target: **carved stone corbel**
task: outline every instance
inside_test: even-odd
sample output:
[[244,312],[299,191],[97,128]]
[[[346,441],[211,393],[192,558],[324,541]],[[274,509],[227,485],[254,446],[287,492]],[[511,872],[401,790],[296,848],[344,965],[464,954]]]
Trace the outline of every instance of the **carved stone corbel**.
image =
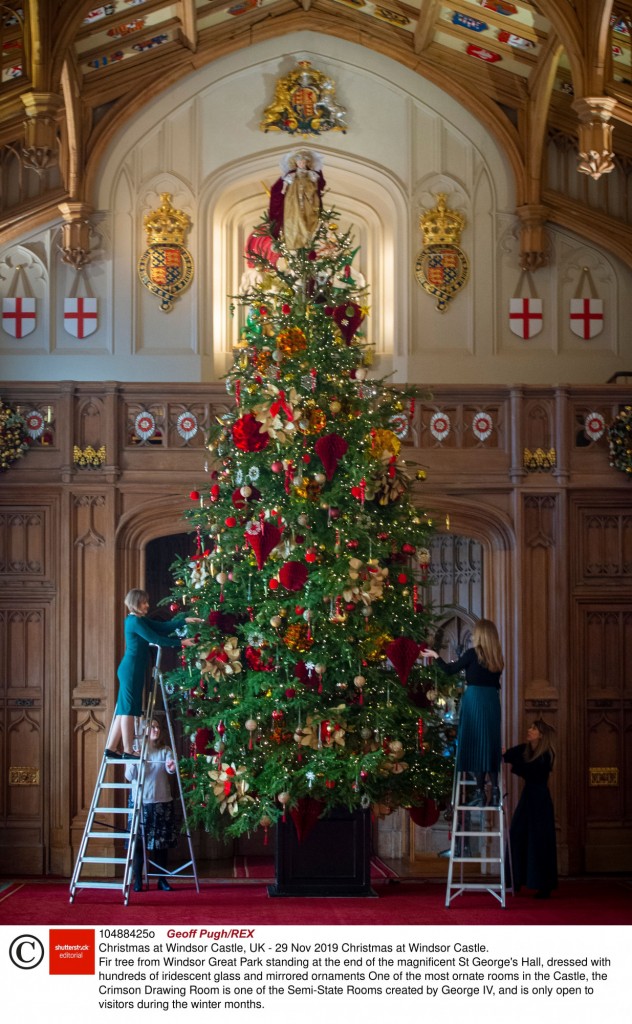
[[21,162],[25,168],[41,173],[58,164],[57,121],[58,112],[63,105],[63,98],[53,93],[28,92],[21,95],[21,100],[25,108],[27,117],[24,122],[25,136],[21,151]]
[[522,270],[533,271],[548,265],[550,258],[550,245],[546,227],[547,217],[547,208],[539,204],[526,204],[516,209],[521,222],[520,241],[520,266]]
[[58,206],[65,222],[62,226],[62,243],[59,248],[61,255],[62,261],[74,267],[75,270],[80,270],[91,261],[90,240],[91,227],[89,216],[93,212],[93,208],[87,204],[79,202],[65,202]]
[[578,134],[579,142],[579,156],[578,171],[589,175],[596,180],[603,174],[608,173],[614,169],[614,153],[612,149],[612,139],[613,125],[608,123],[617,104],[616,99],[605,97],[584,97],[573,101],[572,106],[579,116]]

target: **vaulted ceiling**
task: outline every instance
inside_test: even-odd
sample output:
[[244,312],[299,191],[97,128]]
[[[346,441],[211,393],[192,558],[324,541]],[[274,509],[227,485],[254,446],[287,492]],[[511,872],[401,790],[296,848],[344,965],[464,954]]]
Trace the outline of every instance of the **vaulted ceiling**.
[[[516,181],[517,214],[521,218],[523,262],[537,267],[545,258],[544,230],[547,219],[576,229],[579,215],[586,238],[607,239],[615,252],[632,265],[632,235],[627,208],[613,211],[599,199],[604,182],[615,168],[626,182],[632,168],[632,0],[408,0],[168,0],[117,0],[99,5],[75,0],[6,0],[0,3],[0,225],[9,237],[62,212],[70,227],[90,210],[91,184],[105,145],[119,127],[148,100],[186,74],[234,50],[297,30],[310,30],[350,40],[394,59],[451,94],[485,124],[507,153]],[[563,138],[573,151],[575,173],[587,175],[593,189],[572,200],[546,182],[546,149],[552,137]]]

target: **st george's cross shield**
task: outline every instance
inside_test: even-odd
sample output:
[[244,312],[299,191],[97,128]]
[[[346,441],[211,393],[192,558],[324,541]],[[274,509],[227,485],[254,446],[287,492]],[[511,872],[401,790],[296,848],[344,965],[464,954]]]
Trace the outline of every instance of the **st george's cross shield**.
[[603,300],[597,298],[584,297],[580,298],[571,298],[570,303],[570,312],[569,316],[571,331],[580,338],[588,340],[602,332],[604,323]]
[[543,304],[542,299],[530,297],[510,298],[509,325],[512,332],[524,340],[528,340],[541,332],[543,324]]
[[93,297],[75,297],[73,298],[64,298],[64,327],[67,333],[80,340],[94,333],[98,327],[97,299]]
[[2,325],[6,333],[17,339],[21,339],[33,332],[37,324],[36,307],[36,301],[34,297],[17,296],[2,298]]

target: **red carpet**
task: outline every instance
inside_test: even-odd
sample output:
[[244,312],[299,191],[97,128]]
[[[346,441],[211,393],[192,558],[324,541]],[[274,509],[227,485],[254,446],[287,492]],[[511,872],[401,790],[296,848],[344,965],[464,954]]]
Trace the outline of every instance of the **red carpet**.
[[[240,855],[234,857],[233,868],[233,877],[237,879],[258,879],[272,882],[275,877],[274,857],[249,857]],[[371,878],[373,882],[391,879],[397,879],[397,873],[393,870],[378,857],[374,856],[371,860]]]
[[203,880],[198,896],[191,882],[176,883],[171,894],[153,890],[139,894],[131,893],[129,907],[123,906],[120,892],[91,890],[78,892],[74,904],[69,903],[68,881],[13,881],[0,891],[0,924],[27,925],[197,924],[208,925],[422,925],[536,925],[551,924],[580,925],[620,925],[632,923],[632,885],[628,880],[589,879],[561,881],[560,888],[549,901],[536,901],[528,896],[508,896],[508,906],[504,911],[493,897],[483,893],[463,894],[449,910],[444,907],[445,883],[441,881],[377,881],[373,883],[379,899],[348,899],[268,898],[266,885],[259,881]]

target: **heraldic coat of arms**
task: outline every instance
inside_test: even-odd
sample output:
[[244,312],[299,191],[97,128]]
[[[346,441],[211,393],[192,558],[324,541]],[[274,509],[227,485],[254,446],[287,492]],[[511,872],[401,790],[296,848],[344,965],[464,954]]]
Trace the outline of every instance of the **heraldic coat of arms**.
[[273,102],[266,108],[260,127],[263,131],[284,131],[291,134],[308,135],[317,135],[330,130],[347,132],[346,109],[336,103],[334,82],[323,73],[313,68],[307,60],[299,62],[295,70],[283,78],[277,79]]
[[192,256],[184,244],[186,233],[192,224],[188,215],[172,206],[170,193],[161,193],[161,206],[144,217],[144,226],[147,233],[148,246],[139,261],[138,270],[142,284],[161,299],[160,309],[164,312],[169,312],[173,307],[174,299],[189,286],[193,278],[194,268]]
[[466,222],[463,215],[446,207],[446,195],[442,193],[436,194],[437,204],[434,209],[425,211],[420,218],[420,227],[424,236],[424,246],[417,256],[415,264],[415,276],[423,288],[437,299],[436,308],[442,312],[446,310],[449,302],[468,280],[469,268],[467,257],[457,244]]

